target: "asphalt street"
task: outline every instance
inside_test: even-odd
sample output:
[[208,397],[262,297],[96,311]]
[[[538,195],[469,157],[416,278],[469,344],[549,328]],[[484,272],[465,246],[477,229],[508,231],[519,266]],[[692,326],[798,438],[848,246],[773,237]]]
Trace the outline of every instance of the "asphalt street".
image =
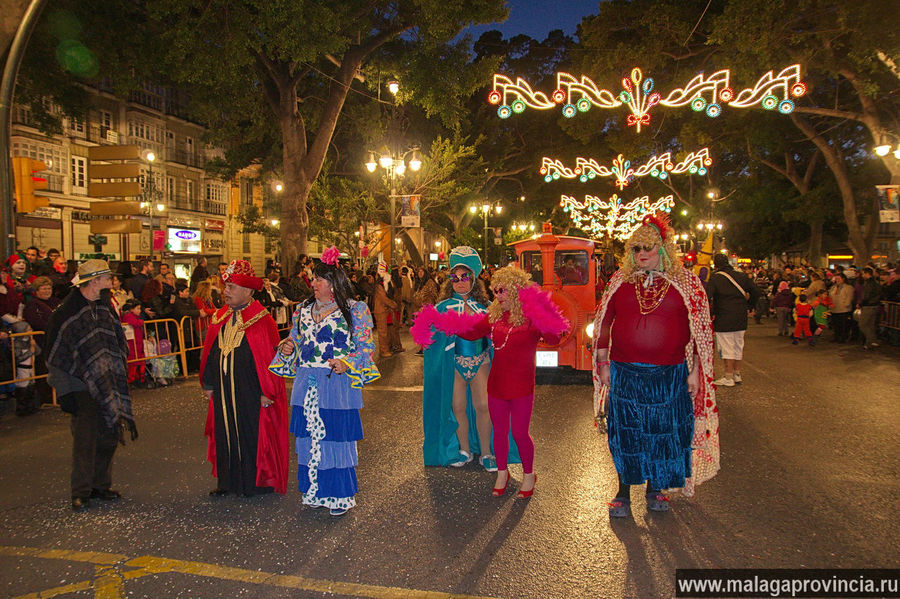
[[[719,390],[723,471],[689,499],[674,495],[669,513],[647,513],[642,494],[635,494],[632,518],[610,522],[605,505],[616,490],[616,478],[604,436],[593,425],[589,386],[538,386],[532,432],[536,445],[537,491],[529,501],[490,497],[493,477],[474,464],[461,469],[423,468],[421,456],[421,359],[410,351],[379,362],[383,377],[365,392],[364,439],[360,444],[358,507],[340,519],[302,505],[295,486],[284,496],[211,499],[206,493],[216,485],[205,459],[204,426],[206,403],[194,378],[165,389],[133,392],[140,438],[117,451],[113,484],[125,497],[76,514],[70,510],[68,484],[71,440],[67,416],[50,407],[24,420],[6,413],[0,420],[0,597],[507,597],[671,597],[676,568],[898,568],[896,540],[900,535],[900,461],[898,457],[900,349],[882,347],[867,353],[859,347],[824,343],[813,349],[776,337],[774,324],[764,323],[748,330],[742,385]],[[521,470],[513,469],[513,491],[521,479]]]

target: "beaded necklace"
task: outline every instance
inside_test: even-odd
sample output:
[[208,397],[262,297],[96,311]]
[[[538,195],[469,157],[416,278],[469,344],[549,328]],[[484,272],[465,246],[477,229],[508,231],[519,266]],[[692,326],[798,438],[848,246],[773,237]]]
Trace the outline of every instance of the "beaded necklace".
[[[509,328],[507,330],[503,343],[499,345],[495,343],[494,346],[495,352],[504,348],[508,342],[510,333],[515,327],[510,324]],[[496,326],[496,322],[491,324],[491,337],[493,340],[495,336]]]
[[320,322],[323,318],[329,314],[335,309],[337,305],[335,300],[323,303],[316,299],[311,308],[311,314],[315,322]]
[[[641,315],[646,315],[653,312],[662,302],[669,288],[670,284],[669,280],[664,276],[654,277],[654,272],[650,271],[645,277],[644,283],[634,282],[635,293]],[[662,279],[661,285],[656,283],[656,279]],[[645,296],[644,290],[649,291]]]

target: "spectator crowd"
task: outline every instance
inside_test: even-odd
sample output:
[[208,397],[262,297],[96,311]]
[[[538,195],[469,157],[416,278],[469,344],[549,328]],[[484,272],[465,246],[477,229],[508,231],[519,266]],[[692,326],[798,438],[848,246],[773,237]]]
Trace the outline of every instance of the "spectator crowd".
[[[886,302],[900,302],[900,277],[894,265],[853,267],[816,268],[789,264],[781,268],[743,265],[736,272],[746,276],[754,290],[747,297],[755,323],[771,317],[777,321],[779,335],[814,346],[830,328],[830,342],[860,344],[868,351],[883,342],[900,343],[899,323],[889,323]],[[199,370],[199,350],[211,315],[224,305],[222,275],[228,266],[223,261],[211,269],[206,258],[200,257],[189,279],[177,278],[170,263],[145,260],[119,262],[108,296],[123,325],[129,347],[129,384],[146,387],[165,386],[179,373],[179,343],[187,345],[188,371]],[[0,399],[15,399],[17,415],[29,415],[51,399],[51,390],[44,379],[21,380],[45,374],[43,335],[52,312],[71,290],[78,262],[66,259],[57,248],[43,251],[33,246],[8,257],[0,270],[0,381],[19,380],[0,387]],[[342,266],[354,290],[354,300],[367,302],[377,332],[379,356],[385,358],[404,351],[399,331],[424,304],[435,304],[448,272],[423,266],[402,265],[388,269],[383,262],[365,271],[346,264]],[[296,304],[312,296],[314,258],[302,255],[287,276],[272,260],[266,265],[263,288],[254,297],[268,309],[285,336]],[[479,275],[491,300],[492,267],[488,265]],[[184,323],[182,340],[173,322]],[[9,336],[32,331],[38,334]],[[567,265],[576,274],[576,265]]]

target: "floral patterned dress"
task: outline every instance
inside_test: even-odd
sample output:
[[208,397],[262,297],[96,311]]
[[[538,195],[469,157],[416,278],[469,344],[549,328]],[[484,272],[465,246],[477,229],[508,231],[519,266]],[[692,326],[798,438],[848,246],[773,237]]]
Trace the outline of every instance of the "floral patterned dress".
[[[292,409],[290,431],[295,435],[298,460],[298,487],[303,495],[302,504],[339,510],[354,508],[358,487],[356,474],[357,458],[357,441],[363,438],[360,410],[363,406],[361,388],[380,377],[372,357],[376,347],[372,335],[372,321],[366,303],[351,301],[352,330],[338,308],[317,323],[312,314],[312,304],[301,304],[294,313],[290,337],[294,344],[292,355],[276,354],[269,368],[272,372],[286,378],[295,378],[291,398]],[[342,360],[349,368],[342,374],[335,373],[327,362],[333,358]]]

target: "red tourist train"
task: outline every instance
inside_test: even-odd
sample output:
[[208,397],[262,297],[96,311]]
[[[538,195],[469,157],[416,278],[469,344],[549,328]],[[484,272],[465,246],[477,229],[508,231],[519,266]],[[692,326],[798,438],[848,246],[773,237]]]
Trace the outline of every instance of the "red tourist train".
[[516,254],[519,267],[531,274],[533,280],[552,295],[553,299],[570,323],[569,330],[555,347],[540,343],[537,352],[537,367],[568,366],[579,371],[592,371],[591,342],[594,315],[604,283],[601,267],[603,257],[594,240],[572,236],[554,235],[551,231],[549,223],[544,223],[542,234],[536,238],[510,243]]

